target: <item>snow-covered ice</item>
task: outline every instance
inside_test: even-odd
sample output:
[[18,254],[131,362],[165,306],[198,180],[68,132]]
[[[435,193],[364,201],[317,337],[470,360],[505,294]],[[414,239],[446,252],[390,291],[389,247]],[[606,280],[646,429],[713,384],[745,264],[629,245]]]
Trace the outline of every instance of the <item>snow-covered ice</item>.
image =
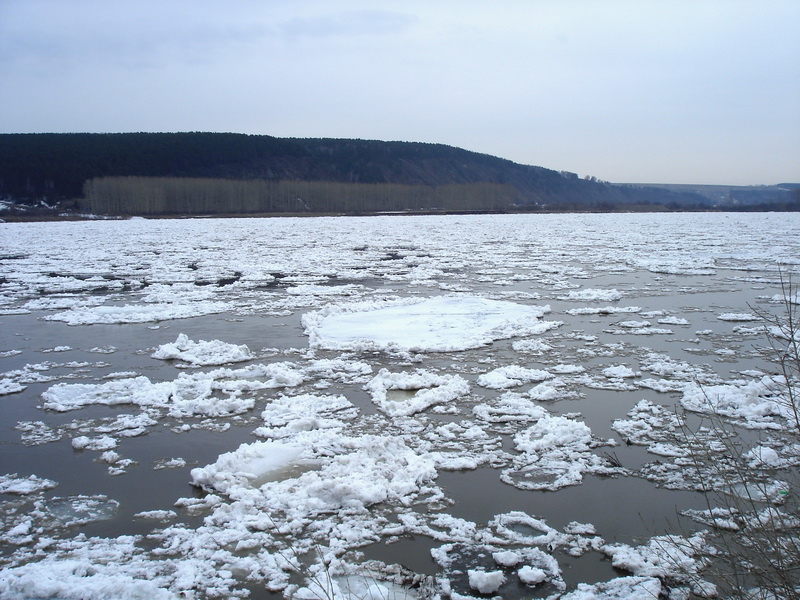
[[[375,404],[385,413],[390,416],[408,416],[425,410],[433,406],[448,403],[470,392],[468,381],[457,375],[438,375],[434,373],[419,370],[409,373],[391,373],[383,368],[365,387],[370,393]],[[412,395],[396,399],[391,398],[390,393],[394,390],[411,392]]]
[[57,483],[51,480],[31,475],[27,477],[20,477],[16,474],[4,475],[0,476],[0,493],[11,494],[29,494],[42,491],[56,487]]
[[475,297],[442,296],[421,300],[406,300],[390,303],[372,302],[353,305],[332,306],[304,315],[303,322],[313,347],[341,350],[390,349],[435,352],[457,351],[483,346],[495,340],[544,332],[553,327],[553,323],[544,322],[540,319],[550,310],[548,306],[539,307]]
[[161,345],[152,353],[154,358],[168,360],[172,359],[184,361],[193,365],[204,366],[215,366],[251,360],[255,357],[246,345],[229,344],[219,340],[207,341],[202,340],[195,342],[191,340],[184,334],[180,334],[175,342]]

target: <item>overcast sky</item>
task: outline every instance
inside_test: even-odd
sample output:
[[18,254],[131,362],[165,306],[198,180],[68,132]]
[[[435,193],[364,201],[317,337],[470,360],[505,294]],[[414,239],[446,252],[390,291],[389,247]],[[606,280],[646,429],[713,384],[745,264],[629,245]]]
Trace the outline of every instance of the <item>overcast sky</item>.
[[771,184],[800,179],[800,0],[289,0],[0,0],[0,132],[220,131],[292,137],[336,137],[444,143],[513,160],[616,182]]

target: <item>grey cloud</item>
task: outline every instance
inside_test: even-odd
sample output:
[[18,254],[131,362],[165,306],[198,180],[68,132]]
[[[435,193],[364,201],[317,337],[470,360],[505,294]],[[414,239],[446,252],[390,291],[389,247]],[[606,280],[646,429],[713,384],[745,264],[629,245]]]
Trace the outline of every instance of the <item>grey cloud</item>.
[[4,27],[0,22],[0,59],[7,67],[17,65],[45,72],[72,66],[90,66],[110,63],[128,67],[152,67],[169,60],[188,62],[212,60],[216,52],[249,44],[274,33],[274,29],[258,22],[243,22],[234,18],[227,19],[201,11],[194,12],[175,6],[170,10],[148,12],[128,7],[123,11],[115,4],[104,5],[92,4],[94,11],[84,14],[82,19],[65,12],[50,15],[45,11],[33,18],[33,13],[18,16],[17,27]]
[[320,37],[371,35],[383,35],[403,32],[416,22],[416,18],[410,15],[392,11],[374,10],[356,10],[352,11],[344,11],[323,16],[316,17],[294,18],[283,23],[279,28],[282,33],[290,37]]

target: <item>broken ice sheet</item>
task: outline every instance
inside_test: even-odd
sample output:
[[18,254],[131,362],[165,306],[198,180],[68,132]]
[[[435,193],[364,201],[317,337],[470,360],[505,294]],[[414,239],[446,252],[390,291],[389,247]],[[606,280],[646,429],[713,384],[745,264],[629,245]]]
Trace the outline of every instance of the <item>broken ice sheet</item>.
[[[441,581],[445,593],[454,598],[479,598],[489,594],[496,594],[502,597],[515,597],[532,593],[541,598],[557,598],[566,589],[557,560],[550,555],[537,548],[515,548],[513,560],[503,547],[481,544],[452,543],[444,545],[431,551],[434,559],[442,568],[444,574]],[[524,591],[527,587],[532,591]]]
[[590,428],[583,423],[560,416],[547,415],[542,417],[531,426],[517,433],[514,437],[515,449],[520,453],[513,457],[512,466],[501,471],[500,480],[524,490],[547,490],[554,491],[566,486],[580,484],[584,473],[607,474],[620,473],[619,469],[606,460],[592,453],[591,449],[603,445],[615,445],[614,440],[602,441],[593,438]]
[[[391,373],[386,369],[382,369],[364,388],[370,392],[373,402],[386,414],[392,417],[408,416],[425,410],[432,407],[448,403],[470,392],[470,387],[467,381],[459,375],[438,375],[432,372],[419,369],[413,372]],[[408,391],[408,395],[392,396],[392,391]]]
[[57,526],[70,527],[113,518],[116,514],[119,507],[119,502],[104,495],[76,495],[64,497],[55,497],[36,501],[34,514],[50,521],[50,526]]

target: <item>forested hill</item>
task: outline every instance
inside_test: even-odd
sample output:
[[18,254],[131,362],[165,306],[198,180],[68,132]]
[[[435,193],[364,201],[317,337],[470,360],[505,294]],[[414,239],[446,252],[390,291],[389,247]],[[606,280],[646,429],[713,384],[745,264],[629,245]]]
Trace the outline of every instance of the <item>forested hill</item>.
[[340,139],[297,139],[237,134],[203,133],[126,133],[122,134],[0,134],[0,198],[16,204],[59,204],[79,210],[121,214],[233,213],[258,212],[367,212],[438,209],[457,210],[590,210],[652,206],[708,207],[710,200],[698,194],[647,187],[618,186],[536,166],[521,165],[508,160],[438,144]]

